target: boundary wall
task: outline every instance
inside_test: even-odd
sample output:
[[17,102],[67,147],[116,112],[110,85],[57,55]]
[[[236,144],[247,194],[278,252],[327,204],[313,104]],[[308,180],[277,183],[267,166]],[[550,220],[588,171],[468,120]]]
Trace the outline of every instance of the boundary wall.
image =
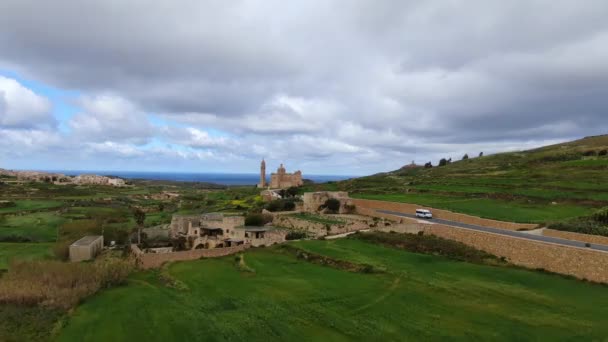
[[136,257],[138,266],[144,269],[155,268],[160,267],[163,263],[171,261],[181,261],[194,260],[202,258],[211,258],[220,257],[240,252],[249,248],[250,244],[245,244],[233,247],[206,249],[199,249],[175,252],[167,253],[145,253],[139,249],[138,245],[132,244],[131,249]]

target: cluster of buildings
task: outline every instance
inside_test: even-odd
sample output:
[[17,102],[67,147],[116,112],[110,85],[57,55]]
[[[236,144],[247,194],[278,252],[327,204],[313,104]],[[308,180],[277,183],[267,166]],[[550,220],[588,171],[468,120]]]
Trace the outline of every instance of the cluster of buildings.
[[259,227],[255,226],[250,227],[245,225],[245,218],[242,216],[230,216],[220,213],[210,213],[212,214],[193,215],[185,216],[177,215],[173,216],[170,227],[169,236],[171,239],[186,238],[186,249],[204,249],[230,247],[246,244],[253,246],[267,246],[277,243],[284,242],[287,232],[270,226]]
[[41,182],[52,183],[62,185],[68,184],[89,185],[103,185],[121,187],[126,185],[125,180],[119,178],[95,175],[91,174],[86,174],[75,176],[69,176],[64,174],[35,171],[17,171],[0,169],[0,176],[16,177],[18,181],[35,182]]

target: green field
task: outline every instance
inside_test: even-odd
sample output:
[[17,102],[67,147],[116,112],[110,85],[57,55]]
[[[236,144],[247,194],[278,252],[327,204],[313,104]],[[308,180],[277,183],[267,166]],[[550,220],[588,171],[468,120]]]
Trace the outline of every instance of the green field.
[[12,237],[18,237],[38,242],[48,242],[55,241],[57,236],[57,230],[60,225],[68,219],[54,212],[38,212],[36,213],[26,214],[14,216],[8,216],[0,221],[0,240]]
[[608,313],[608,288],[558,276],[514,268],[485,266],[453,261],[444,257],[416,254],[353,239],[302,241],[295,246],[338,259],[373,265],[386,272],[373,274],[357,273],[318,265],[299,259],[278,247],[250,250],[244,254],[245,263],[256,272],[245,272],[235,264],[234,257],[175,263],[166,271],[180,286],[170,287],[161,282],[157,272],[141,272],[132,277],[128,286],[107,290],[87,300],[73,312],[58,337],[58,341],[129,341],[138,340],[161,341],[205,340],[212,341],[235,340],[316,340],[331,341],[356,340],[604,340],[608,334],[605,318]]
[[316,214],[304,213],[296,213],[294,214],[290,214],[289,216],[300,219],[312,222],[330,225],[341,224],[345,223],[344,221],[336,218],[328,217]]
[[353,194],[352,197],[366,199],[399,202],[411,203],[473,215],[481,217],[505,221],[538,223],[585,215],[592,213],[593,209],[583,206],[563,203],[544,205],[527,203],[520,201],[509,201],[493,199],[477,198],[462,198],[436,195],[422,194]]
[[42,210],[45,209],[58,208],[62,206],[63,202],[58,201],[54,200],[17,200],[13,202],[15,202],[16,206],[4,208],[0,208],[0,214],[13,213],[28,211]]
[[10,261],[13,259],[28,260],[50,258],[52,254],[51,250],[52,244],[48,243],[0,243],[0,269],[7,269]]

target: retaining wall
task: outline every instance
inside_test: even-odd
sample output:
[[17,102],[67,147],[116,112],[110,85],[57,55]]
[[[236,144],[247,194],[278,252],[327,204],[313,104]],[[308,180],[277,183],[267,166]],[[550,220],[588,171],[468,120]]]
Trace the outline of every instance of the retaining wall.
[[138,266],[145,269],[160,267],[163,263],[171,261],[181,261],[194,260],[202,258],[209,258],[220,257],[240,252],[250,247],[250,244],[238,245],[240,246],[222,248],[206,249],[201,249],[167,253],[144,253],[135,245],[131,246],[132,251],[135,255],[137,260]]
[[302,219],[287,215],[274,215],[273,221],[273,225],[279,227],[283,227],[291,229],[302,230],[312,233],[316,237],[325,236],[329,234],[333,235],[346,233],[370,228],[370,223],[365,220],[358,220],[329,216],[328,219],[340,219],[344,220],[344,223],[329,225],[329,232],[327,229],[327,225],[325,224]]
[[535,224],[530,224],[507,222],[481,218],[464,214],[456,213],[450,211],[421,206],[415,204],[394,202],[360,199],[352,199],[358,213],[364,215],[371,215],[381,217],[392,217],[393,220],[398,216],[386,215],[380,213],[374,214],[374,209],[394,211],[404,213],[415,214],[415,209],[427,209],[432,211],[434,217],[447,220],[469,224],[510,230],[533,229],[538,226]]
[[572,240],[591,243],[592,244],[597,244],[608,245],[608,237],[596,235],[583,234],[579,233],[550,229],[546,228],[548,229],[543,229],[542,234],[543,236],[547,236]]
[[462,242],[468,245],[495,255],[505,258],[513,264],[535,269],[540,268],[557,273],[574,276],[578,278],[597,282],[608,283],[608,253],[581,248],[561,246],[555,244],[532,241],[518,238],[458,228],[437,224],[419,224],[425,232],[444,238]]

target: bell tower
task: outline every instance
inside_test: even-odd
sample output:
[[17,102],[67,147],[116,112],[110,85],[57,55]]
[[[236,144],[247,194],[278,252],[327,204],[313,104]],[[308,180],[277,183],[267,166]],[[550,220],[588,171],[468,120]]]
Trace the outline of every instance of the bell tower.
[[259,188],[264,188],[267,186],[266,181],[266,164],[264,158],[261,163],[260,172],[260,182],[258,185]]

